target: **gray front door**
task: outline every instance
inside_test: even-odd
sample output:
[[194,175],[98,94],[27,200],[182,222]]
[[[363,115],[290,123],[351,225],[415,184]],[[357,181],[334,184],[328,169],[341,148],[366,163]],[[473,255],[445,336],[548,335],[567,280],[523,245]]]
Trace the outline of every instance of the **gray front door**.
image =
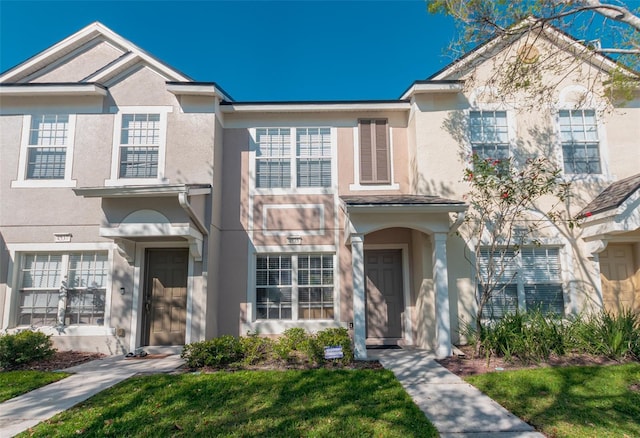
[[145,328],[143,345],[183,345],[185,341],[188,264],[188,249],[148,249],[146,256],[146,273],[144,305],[144,316]]
[[403,289],[402,262],[402,251],[398,250],[365,250],[365,257],[367,326],[367,340],[373,344],[393,344],[402,338]]

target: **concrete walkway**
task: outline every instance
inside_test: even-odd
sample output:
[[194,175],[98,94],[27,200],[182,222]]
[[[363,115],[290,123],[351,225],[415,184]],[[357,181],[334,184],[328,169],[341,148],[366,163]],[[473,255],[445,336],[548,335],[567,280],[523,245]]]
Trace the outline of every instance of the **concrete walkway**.
[[45,386],[0,404],[0,438],[8,438],[22,432],[51,417],[136,374],[163,373],[168,373],[181,366],[185,362],[176,354],[172,354],[165,357],[154,359],[126,359],[121,355],[103,358],[63,370],[75,374],[57,382]]
[[524,422],[477,389],[443,367],[435,361],[435,357],[421,350],[401,349],[403,350],[368,350],[369,358],[378,359],[385,368],[392,371],[415,402],[439,431],[442,438],[461,438],[465,437],[482,438],[494,437],[499,438],[545,438],[542,434],[534,430],[532,426]]

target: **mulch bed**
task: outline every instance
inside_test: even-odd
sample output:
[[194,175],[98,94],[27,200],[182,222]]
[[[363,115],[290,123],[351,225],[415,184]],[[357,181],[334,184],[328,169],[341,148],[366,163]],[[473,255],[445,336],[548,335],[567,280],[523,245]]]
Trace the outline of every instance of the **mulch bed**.
[[49,359],[31,363],[12,368],[12,370],[27,370],[50,371],[55,371],[60,370],[105,357],[105,355],[100,353],[69,351],[58,351]]
[[631,359],[619,361],[605,357],[600,356],[582,355],[568,355],[560,357],[552,357],[547,361],[538,363],[524,362],[516,358],[508,361],[500,357],[492,357],[488,359],[485,357],[474,357],[473,347],[469,346],[457,347],[464,353],[464,357],[456,355],[436,361],[456,375],[463,377],[471,375],[482,374],[490,372],[549,367],[599,365],[610,365],[631,362]]

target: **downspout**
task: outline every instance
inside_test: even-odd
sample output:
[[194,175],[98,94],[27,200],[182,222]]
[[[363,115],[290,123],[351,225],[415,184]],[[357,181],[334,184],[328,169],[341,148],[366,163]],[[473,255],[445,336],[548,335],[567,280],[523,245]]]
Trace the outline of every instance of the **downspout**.
[[204,225],[198,217],[194,211],[188,200],[189,195],[188,190],[178,193],[178,198],[180,206],[186,211],[189,217],[193,222],[198,230],[205,236],[208,236],[208,231]]
[[466,213],[466,211],[461,211],[463,212],[458,212],[457,215],[456,219],[452,225],[451,226],[449,231],[448,236],[449,237],[453,236],[462,224],[464,221]]

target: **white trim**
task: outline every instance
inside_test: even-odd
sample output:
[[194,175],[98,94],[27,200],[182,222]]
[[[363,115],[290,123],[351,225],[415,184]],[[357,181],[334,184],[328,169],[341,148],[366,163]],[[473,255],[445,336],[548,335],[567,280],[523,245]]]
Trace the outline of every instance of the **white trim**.
[[[310,245],[289,247],[277,246],[270,246],[254,247],[249,241],[248,250],[248,268],[246,321],[241,321],[240,328],[241,335],[248,332],[256,332],[264,334],[282,334],[287,328],[296,327],[301,327],[311,331],[316,331],[331,327],[346,327],[346,323],[341,323],[339,317],[339,302],[337,298],[341,293],[336,281],[340,276],[339,263],[339,258],[335,247],[330,245]],[[268,255],[271,254],[288,255],[295,256],[292,260],[292,291],[298,291],[298,255],[314,255],[333,256],[333,306],[334,316],[330,319],[298,319],[298,295],[292,292],[292,320],[266,319],[257,319],[255,312],[256,306],[256,259],[258,255]]]
[[308,103],[303,102],[291,103],[275,103],[233,104],[221,105],[221,111],[225,113],[243,112],[246,113],[256,112],[263,113],[276,113],[291,112],[296,113],[309,112],[318,113],[325,112],[348,111],[358,112],[365,111],[407,111],[410,106],[410,102],[400,101],[395,102],[346,102]]
[[[309,124],[296,124],[274,126],[259,126],[249,128],[249,197],[264,195],[335,194],[338,188],[337,159],[337,128],[333,126]],[[288,158],[290,161],[291,183],[289,187],[266,188],[256,187],[256,133],[258,129],[290,129],[290,152]],[[297,187],[297,129],[322,129],[326,128],[330,130],[330,137],[331,153],[328,157],[331,161],[331,184],[327,187]]]
[[10,84],[13,86],[0,86],[0,96],[38,97],[59,96],[69,96],[73,97],[84,96],[96,96],[103,97],[107,95],[107,89],[100,85],[90,83],[86,84],[80,83],[76,84],[46,85],[34,85],[34,83],[29,83],[22,86],[15,86],[15,84]]
[[[262,232],[263,236],[287,236],[291,235],[308,236],[319,236],[325,234],[325,211],[324,204],[263,204],[263,209],[262,213],[263,217]],[[277,210],[280,209],[292,209],[296,210],[303,209],[314,209],[320,211],[319,226],[319,230],[292,230],[268,231],[267,214],[267,210]]]
[[[610,172],[609,163],[609,150],[604,120],[600,115],[603,111],[596,106],[598,105],[576,107],[575,103],[562,101],[554,108],[551,116],[555,139],[552,145],[554,146],[556,159],[559,166],[562,170],[562,179],[566,181],[578,181],[588,183],[594,183],[613,182],[613,177]],[[580,174],[566,173],[564,167],[564,158],[563,154],[559,112],[564,110],[581,111],[593,110],[596,121],[598,140],[598,150],[600,158],[601,173],[596,174],[578,173]],[[561,95],[564,96],[569,92],[574,91],[583,91],[590,95],[590,93],[583,87],[579,85],[566,87],[561,91]],[[587,97],[588,103],[594,103],[595,99],[592,97]]]
[[[164,175],[165,173],[168,119],[167,114],[173,112],[173,106],[122,106],[110,109],[116,112],[114,120],[114,124],[112,148],[111,173],[110,179],[104,181],[104,186],[144,185],[163,184],[167,184],[168,182]],[[126,114],[160,114],[160,119],[159,123],[160,127],[158,150],[158,174],[156,178],[120,178],[119,171],[119,162],[121,145],[120,142],[121,138],[122,118]]]
[[[74,153],[76,115],[63,111],[52,111],[41,111],[23,115],[23,120],[22,127],[17,179],[11,182],[11,188],[71,188],[76,187],[77,181],[72,179],[72,172]],[[27,178],[27,170],[28,152],[30,147],[50,147],[65,148],[65,174],[63,179],[31,179]],[[34,116],[48,115],[47,114],[68,115],[67,130],[67,142],[63,145],[51,145],[49,146],[29,145],[32,120]]]
[[94,325],[81,326],[77,325],[64,326],[61,331],[59,328],[49,326],[37,327],[37,330],[51,335],[60,336],[111,336],[115,334],[115,330],[111,325],[111,304],[113,292],[113,245],[109,243],[47,243],[43,244],[33,243],[26,244],[6,244],[9,255],[8,277],[5,293],[4,314],[2,325],[2,330],[17,330],[25,328],[16,324],[20,286],[21,281],[20,268],[24,254],[43,253],[48,254],[55,253],[62,254],[63,258],[61,275],[67,272],[69,254],[75,252],[107,252],[108,271],[105,286],[105,298],[104,321],[102,326]]
[[402,264],[403,294],[404,307],[403,305],[403,320],[404,324],[403,333],[403,337],[407,345],[414,345],[412,326],[412,315],[413,307],[411,303],[410,274],[410,264],[409,245],[405,243],[401,243],[397,244],[393,243],[389,244],[367,244],[365,235],[364,252],[371,250],[401,249]]

